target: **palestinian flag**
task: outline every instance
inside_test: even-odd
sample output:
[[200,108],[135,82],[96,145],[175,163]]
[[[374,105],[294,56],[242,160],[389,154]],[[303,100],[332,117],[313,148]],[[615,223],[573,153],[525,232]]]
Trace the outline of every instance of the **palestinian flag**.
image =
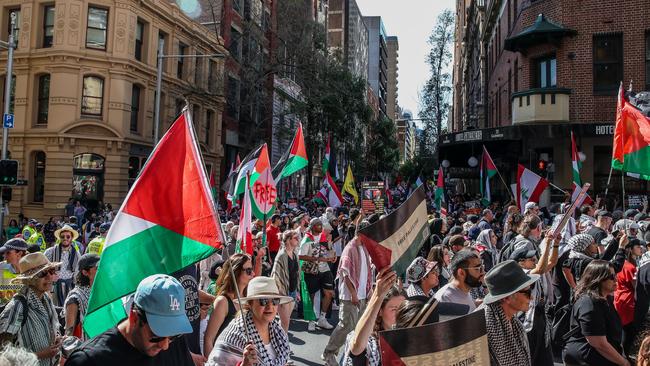
[[[573,132],[571,132],[571,138],[572,160],[572,170],[573,184],[572,182],[573,191],[571,201],[573,202],[577,199],[580,192],[582,188],[582,184],[580,176],[581,164],[578,151]],[[579,202],[577,202],[576,207],[580,207],[584,204],[592,204],[593,202],[591,198],[586,194],[583,199]]]
[[255,171],[254,171],[258,158],[262,152],[263,148],[266,149],[266,144],[261,144],[260,146],[253,150],[247,155],[245,157],[236,170],[236,173],[232,175],[232,178],[229,183],[228,195],[231,201],[235,202],[240,195],[244,193],[244,185],[246,181],[247,174],[251,174],[251,182],[253,184],[259,173],[254,177]]
[[250,205],[253,213],[258,219],[265,220],[268,216],[272,215],[275,209],[275,202],[277,198],[277,193],[276,184],[273,178],[270,166],[268,152],[265,144],[262,152],[257,160],[254,171],[259,173],[258,177],[250,187]]
[[329,134],[327,140],[326,144],[325,153],[322,164],[322,171],[324,175],[328,171],[330,163],[330,139]]
[[328,171],[326,172],[322,187],[317,194],[316,199],[321,201],[326,205],[333,208],[340,207],[343,202],[343,198],[338,188],[332,178]]
[[282,156],[274,168],[272,173],[275,178],[276,182],[278,182],[283,178],[289,176],[302,169],[308,166],[308,161],[304,139],[302,125],[300,122],[297,130],[289,150]]
[[403,204],[384,218],[365,228],[358,231],[359,238],[368,250],[373,263],[378,270],[390,265],[396,271],[398,276],[402,276],[412,261],[417,255],[422,245],[429,235],[429,228],[427,217],[426,197],[424,187],[421,186],[414,191]]
[[491,198],[490,179],[497,174],[497,170],[496,166],[484,145],[483,148],[483,152],[480,169],[480,178],[481,184],[480,186],[482,198],[481,197],[481,202],[484,206],[488,206],[491,202]]
[[250,255],[254,254],[253,253],[252,230],[251,205],[251,198],[249,193],[250,175],[245,178],[246,179],[244,187],[244,197],[242,201],[239,223],[239,228],[237,234],[237,244],[234,252],[244,252]]
[[539,199],[543,191],[549,186],[549,182],[545,179],[524,167],[523,165],[519,164],[518,169],[516,188],[517,192],[517,204],[521,212],[524,212],[526,203],[531,202],[539,203]]
[[639,174],[642,179],[650,179],[650,119],[625,99],[622,84],[619,90],[616,121],[613,144],[612,167],[622,171],[635,174]]
[[[301,289],[301,296],[303,308],[303,316],[304,320],[314,321],[318,318],[316,313],[314,311],[314,306],[305,281],[304,278],[304,271],[300,269]],[[306,232],[303,237],[299,247],[298,248],[302,247],[304,245],[311,245],[315,240],[314,236],[310,232]],[[299,259],[299,268],[302,269],[303,261]]]
[[218,200],[217,189],[215,176],[214,171],[216,169],[212,168],[211,170],[209,184],[210,184],[210,188],[212,195],[213,199],[216,201]]
[[490,358],[485,317],[485,312],[483,310],[473,312],[467,315],[449,320],[425,325],[379,332],[379,341],[382,364],[394,366],[419,365],[445,366],[454,365],[490,365]]
[[438,171],[437,184],[436,182],[435,194],[434,203],[437,208],[441,211],[442,209],[442,203],[444,199],[444,179],[442,166],[441,166]]
[[224,238],[210,188],[189,112],[185,109],[155,147],[146,164],[131,188],[108,233],[101,259],[90,295],[87,314],[83,325],[86,333],[92,337],[110,328],[126,317],[122,298],[134,292],[141,280],[153,274],[171,274],[210,256],[224,244]]

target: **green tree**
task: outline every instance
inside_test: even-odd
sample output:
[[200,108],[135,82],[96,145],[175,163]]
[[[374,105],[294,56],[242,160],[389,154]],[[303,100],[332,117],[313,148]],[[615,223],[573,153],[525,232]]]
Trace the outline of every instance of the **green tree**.
[[391,174],[395,172],[399,161],[399,157],[398,144],[395,138],[396,134],[396,127],[392,120],[381,116],[378,120],[371,123],[368,144],[368,150],[369,154],[364,157],[367,162],[367,171],[370,176],[377,178],[385,174]]

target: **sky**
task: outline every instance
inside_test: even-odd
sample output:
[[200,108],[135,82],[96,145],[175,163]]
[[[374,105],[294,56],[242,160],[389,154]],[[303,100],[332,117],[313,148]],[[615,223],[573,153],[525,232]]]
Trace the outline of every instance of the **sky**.
[[356,0],[363,16],[381,16],[385,29],[389,36],[397,36],[399,44],[398,71],[398,103],[403,109],[410,110],[416,119],[418,111],[418,92],[429,77],[429,69],[425,59],[429,49],[427,41],[439,12],[447,8],[454,10],[454,0]]

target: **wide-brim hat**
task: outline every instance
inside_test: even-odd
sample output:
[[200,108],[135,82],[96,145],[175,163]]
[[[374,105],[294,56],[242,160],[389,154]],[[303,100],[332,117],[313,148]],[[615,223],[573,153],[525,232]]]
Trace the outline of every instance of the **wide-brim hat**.
[[40,252],[31,253],[24,256],[20,259],[19,264],[20,274],[10,282],[21,282],[24,280],[29,280],[40,274],[41,272],[49,270],[53,268],[57,268],[61,266],[61,262],[50,262],[44,254]]
[[438,265],[436,261],[429,261],[422,257],[416,257],[409,266],[406,271],[407,275],[407,281],[410,283],[417,283],[430,273]]
[[280,298],[280,304],[284,304],[293,301],[293,298],[288,296],[284,296],[280,294],[274,279],[263,276],[259,276],[254,278],[248,283],[247,290],[248,295],[240,300],[247,302],[251,300],[262,299],[269,299]]
[[56,239],[60,241],[60,233],[66,231],[70,232],[73,236],[72,240],[75,241],[79,237],[79,233],[70,226],[66,224],[61,228],[55,231],[54,234]]
[[540,275],[534,274],[526,274],[516,261],[512,260],[508,260],[495,265],[485,276],[485,283],[490,293],[484,298],[483,303],[487,305],[496,302],[532,285],[540,278]]

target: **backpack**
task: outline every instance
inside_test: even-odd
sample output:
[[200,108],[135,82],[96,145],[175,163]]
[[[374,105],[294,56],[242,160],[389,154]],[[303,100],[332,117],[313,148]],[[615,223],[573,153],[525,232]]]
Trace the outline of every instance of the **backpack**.
[[499,254],[498,261],[498,263],[500,263],[508,260],[511,254],[514,252],[515,248],[515,244],[518,242],[517,239],[518,236],[514,236],[506,245],[504,245]]
[[553,347],[560,348],[564,347],[569,338],[576,334],[581,330],[579,325],[572,329],[571,328],[571,322],[573,305],[573,301],[570,301],[569,303],[556,310],[553,319],[551,331],[551,342]]

